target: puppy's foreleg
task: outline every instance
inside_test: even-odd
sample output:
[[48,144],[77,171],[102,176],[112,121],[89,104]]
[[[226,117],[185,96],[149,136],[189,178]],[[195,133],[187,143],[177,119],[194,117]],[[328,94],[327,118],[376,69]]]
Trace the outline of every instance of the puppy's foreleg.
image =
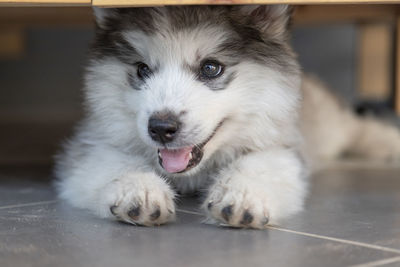
[[216,179],[214,184],[210,187],[208,196],[204,204],[204,208],[211,219],[215,222],[221,222],[232,226],[239,227],[264,228],[268,224],[274,224],[279,222],[279,220],[289,216],[302,209],[303,203],[306,193],[306,183],[304,167],[301,161],[295,152],[287,149],[273,149],[273,150],[262,152],[254,152],[243,156],[222,171]]
[[58,171],[58,175],[60,179],[58,185],[60,196],[76,207],[85,208],[102,217],[114,217],[120,220],[134,224],[151,225],[156,225],[165,223],[175,219],[174,193],[168,184],[152,170],[152,168],[146,165],[146,161],[140,157],[124,154],[111,147],[91,147],[83,157],[76,161],[71,152],[67,153],[65,157],[60,159]]

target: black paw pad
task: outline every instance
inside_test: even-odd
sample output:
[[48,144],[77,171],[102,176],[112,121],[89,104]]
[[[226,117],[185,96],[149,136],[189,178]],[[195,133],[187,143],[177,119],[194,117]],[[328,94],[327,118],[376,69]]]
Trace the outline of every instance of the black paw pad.
[[208,211],[209,209],[210,211],[213,206],[213,202],[211,200],[210,202],[208,202],[207,207]]
[[159,218],[161,214],[161,213],[160,209],[158,209],[151,214],[150,215],[150,219],[153,221]]
[[115,216],[117,216],[116,209],[119,207],[116,205],[110,207],[110,212]]
[[229,205],[225,207],[221,210],[221,214],[224,219],[224,220],[228,222],[230,218],[231,217],[233,212],[232,209],[233,205]]
[[246,210],[244,213],[241,221],[240,224],[245,225],[251,224],[254,218],[252,214],[248,211]]
[[128,216],[134,220],[137,220],[140,214],[140,206],[136,207],[134,207],[128,212]]

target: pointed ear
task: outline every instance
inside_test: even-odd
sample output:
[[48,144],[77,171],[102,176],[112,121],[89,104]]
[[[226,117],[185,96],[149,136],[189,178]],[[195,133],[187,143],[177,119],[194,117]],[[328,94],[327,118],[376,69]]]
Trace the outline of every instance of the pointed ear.
[[238,6],[238,13],[241,18],[241,22],[245,24],[256,28],[263,33],[267,37],[276,39],[285,40],[287,36],[289,26],[292,12],[293,8],[287,5],[249,5],[245,6]]
[[117,13],[116,9],[112,8],[105,8],[93,7],[93,10],[96,22],[99,28],[104,29],[108,28],[107,27],[107,19],[112,17],[116,17]]

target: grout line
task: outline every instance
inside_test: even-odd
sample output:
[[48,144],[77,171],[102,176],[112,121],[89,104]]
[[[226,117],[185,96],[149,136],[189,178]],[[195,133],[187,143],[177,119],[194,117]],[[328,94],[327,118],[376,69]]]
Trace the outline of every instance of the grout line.
[[[305,236],[321,239],[333,241],[347,244],[359,246],[368,248],[373,249],[389,252],[400,254],[400,250],[371,244],[343,239],[320,235],[309,233],[292,230],[287,229],[274,226],[267,226],[267,229],[276,230],[289,233]],[[203,216],[205,215],[201,213],[193,211],[189,211],[181,209],[177,209],[177,211],[184,213]],[[396,259],[400,260],[400,257],[396,257]],[[391,259],[395,259],[395,258],[391,258]]]
[[14,208],[25,207],[38,205],[45,204],[50,204],[58,202],[58,200],[51,200],[49,201],[42,201],[29,203],[23,204],[17,204],[5,206],[0,206],[0,210]]
[[[400,250],[371,244],[360,242],[343,239],[320,235],[303,232],[291,230],[283,228],[272,226],[267,226],[268,229],[281,231],[311,237],[333,241],[343,243],[359,246],[365,247],[367,248],[380,250],[400,254]],[[177,209],[177,211],[184,213],[203,216],[205,215],[201,213],[193,211],[189,211],[181,209]]]
[[338,242],[353,245],[379,250],[389,252],[400,254],[400,250],[371,244],[360,242],[343,239],[320,235],[303,232],[286,229],[273,226],[267,226],[268,229],[271,229],[301,235],[311,237]]
[[[314,234],[303,232],[286,229],[273,226],[267,226],[267,229],[275,230],[285,232],[296,234],[304,236],[312,237],[320,239],[333,241],[347,244],[359,246],[378,250],[400,254],[400,250],[371,244],[354,241],[343,239],[326,236]],[[352,267],[362,267],[377,266],[381,265],[395,262],[400,261],[400,257],[391,258],[382,260],[354,266]],[[11,205],[0,207],[0,210],[5,209],[23,207],[38,205],[43,204],[50,204],[55,203],[59,200],[52,200],[50,201],[45,201],[22,204]],[[201,212],[190,211],[182,209],[175,209],[179,212],[188,214],[204,216]]]
[[362,264],[355,265],[349,266],[352,267],[372,267],[385,265],[387,264],[399,262],[400,264],[400,257],[391,257],[393,258],[388,258],[381,260],[370,262]]
[[176,209],[176,211],[189,214],[196,215],[204,216],[205,215],[199,212],[191,211],[180,209]]

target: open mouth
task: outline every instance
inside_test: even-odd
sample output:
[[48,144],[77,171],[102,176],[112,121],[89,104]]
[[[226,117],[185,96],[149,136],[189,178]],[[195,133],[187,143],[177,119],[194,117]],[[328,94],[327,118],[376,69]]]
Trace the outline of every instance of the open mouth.
[[215,134],[222,124],[222,120],[217,126],[209,137],[203,142],[197,145],[191,146],[175,149],[170,149],[164,148],[158,150],[158,157],[160,166],[169,173],[182,173],[196,166],[201,162],[203,155],[203,150],[204,146],[208,143]]

